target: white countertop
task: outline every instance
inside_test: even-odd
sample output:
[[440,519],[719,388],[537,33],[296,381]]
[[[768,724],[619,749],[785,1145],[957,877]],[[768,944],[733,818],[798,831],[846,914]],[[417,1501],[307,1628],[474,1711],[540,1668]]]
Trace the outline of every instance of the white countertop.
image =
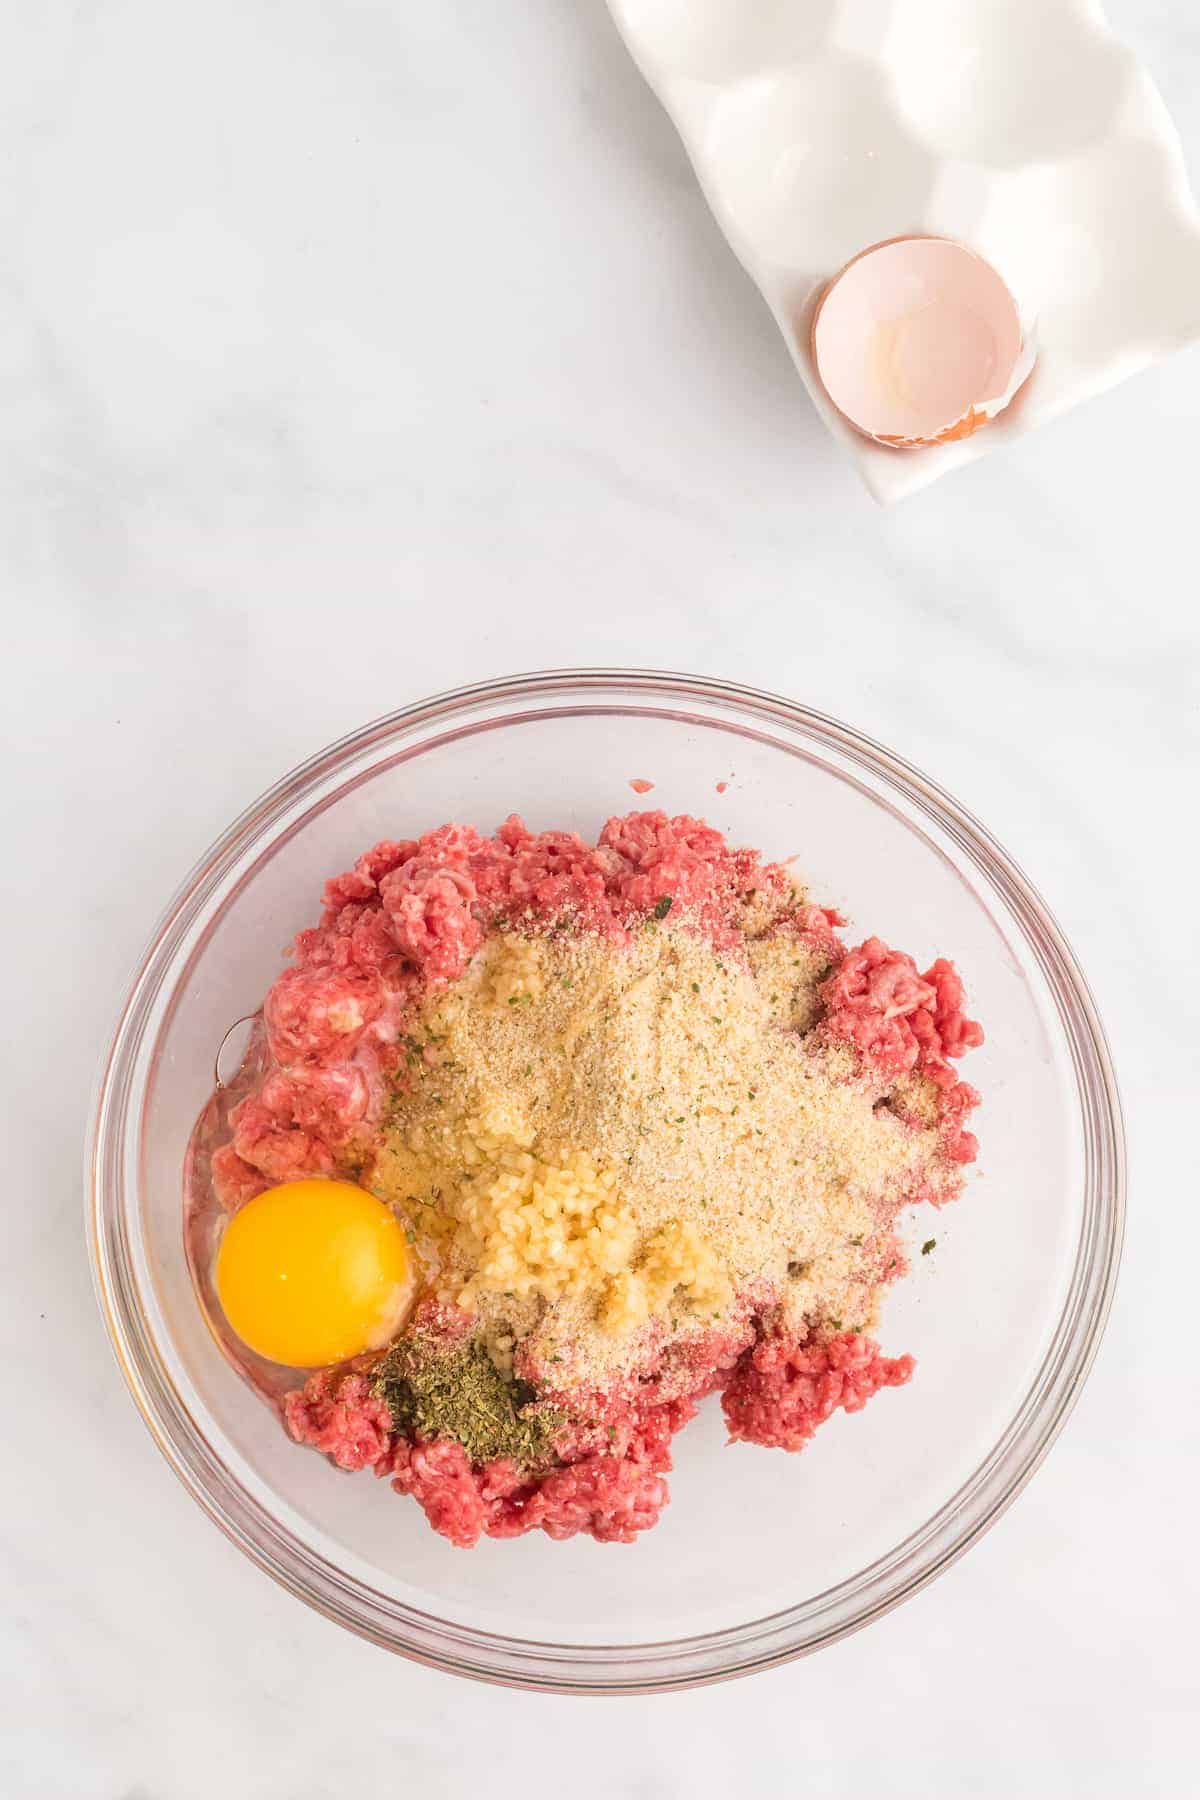
[[[1183,1795],[1195,1791],[1198,1443],[1190,1346],[1199,1237],[1194,1168],[1200,969],[1196,946],[1198,356],[1179,358],[888,514],[874,507],[815,419],[769,316],[723,246],[668,125],[630,67],[597,0],[460,1],[423,12],[369,0],[219,0],[194,8],[142,0],[44,0],[9,14],[0,89],[0,575],[10,632],[3,709],[16,862],[5,878],[10,1003],[2,1043],[11,1183],[0,1311],[10,1463],[0,1489],[0,1791],[14,1800],[333,1800],[352,1793],[522,1793],[562,1774],[581,1799],[800,1791],[815,1796]],[[120,1384],[92,1299],[81,1228],[80,1145],[93,1071],[129,970],[166,896],[229,817],[297,759],[361,721],[429,691],[514,668],[600,662],[681,666],[779,689],[848,719],[945,780],[1026,866],[1074,938],[1113,1037],[1132,1133],[1132,1203],[1123,1281],[1094,1377],[1048,1463],[997,1529],[931,1589],[865,1633],[807,1662],[713,1691],[650,1701],[566,1702],[472,1687],[400,1662],[340,1632],[269,1584],[206,1522],[160,1459]],[[1200,29],[1188,0],[1120,0],[1115,21],[1150,62],[1200,163]]]

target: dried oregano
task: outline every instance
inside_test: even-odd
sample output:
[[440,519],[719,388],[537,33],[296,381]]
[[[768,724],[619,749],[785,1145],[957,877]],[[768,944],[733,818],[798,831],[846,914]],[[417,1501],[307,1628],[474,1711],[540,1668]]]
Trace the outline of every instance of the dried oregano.
[[478,1338],[449,1350],[416,1336],[396,1343],[377,1367],[372,1382],[373,1391],[389,1409],[395,1429],[422,1440],[451,1439],[461,1444],[472,1464],[482,1464],[501,1457],[511,1458],[520,1468],[540,1468],[554,1462],[553,1439],[564,1423],[563,1413],[538,1401],[534,1388],[500,1371]]

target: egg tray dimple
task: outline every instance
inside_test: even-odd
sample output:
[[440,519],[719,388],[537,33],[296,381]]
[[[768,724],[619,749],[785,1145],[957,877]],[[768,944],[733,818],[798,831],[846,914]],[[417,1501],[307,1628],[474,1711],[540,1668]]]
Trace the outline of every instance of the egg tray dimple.
[[[766,298],[817,407],[880,501],[897,500],[1105,389],[1164,354],[1200,339],[1200,221],[1175,129],[1149,73],[1111,33],[1098,0],[608,0],[616,22],[642,72],[676,124],[713,211],[737,255]],[[826,281],[857,252],[884,239],[923,233],[959,238],[992,262],[1009,286],[1040,351],[1032,377],[1000,419],[965,441],[914,451],[889,450],[860,437],[832,410],[813,369],[809,337],[813,308]]]

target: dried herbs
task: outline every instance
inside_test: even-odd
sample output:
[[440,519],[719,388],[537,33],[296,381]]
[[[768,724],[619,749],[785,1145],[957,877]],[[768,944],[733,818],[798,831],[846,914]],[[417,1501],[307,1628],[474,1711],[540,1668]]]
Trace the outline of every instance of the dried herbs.
[[421,1440],[451,1439],[461,1444],[473,1466],[504,1456],[522,1468],[541,1469],[554,1461],[553,1439],[564,1423],[563,1413],[538,1401],[533,1387],[501,1373],[478,1338],[449,1350],[416,1336],[395,1344],[376,1369],[371,1388],[387,1407],[397,1430]]

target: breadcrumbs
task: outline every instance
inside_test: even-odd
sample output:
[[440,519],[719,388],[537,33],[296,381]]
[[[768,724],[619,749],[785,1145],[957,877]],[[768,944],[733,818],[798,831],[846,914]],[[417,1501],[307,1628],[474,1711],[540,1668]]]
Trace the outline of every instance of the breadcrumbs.
[[525,1343],[537,1361],[555,1354],[571,1380],[597,1383],[635,1362],[656,1319],[686,1331],[724,1318],[747,1288],[774,1295],[785,1316],[861,1328],[872,1322],[881,1272],[877,1225],[908,1195],[949,1185],[933,1117],[923,1123],[914,1104],[893,1110],[852,1052],[805,1037],[830,959],[788,931],[750,943],[745,955],[717,953],[704,938],[653,919],[624,947],[589,934],[548,937],[506,932],[491,938],[464,977],[429,1000],[412,1029],[419,1050],[396,1097],[368,1178],[371,1187],[413,1221],[443,1298],[478,1316],[484,1330]]

